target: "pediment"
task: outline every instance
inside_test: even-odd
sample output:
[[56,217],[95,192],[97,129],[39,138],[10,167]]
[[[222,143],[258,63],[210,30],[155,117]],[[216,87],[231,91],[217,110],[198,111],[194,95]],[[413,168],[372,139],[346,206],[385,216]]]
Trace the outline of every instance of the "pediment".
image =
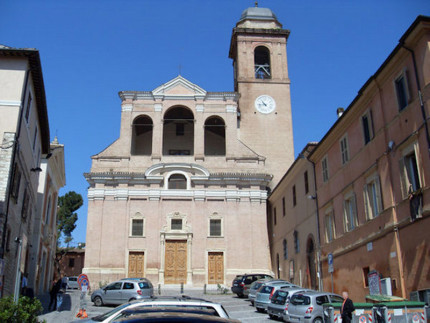
[[161,176],[166,173],[176,171],[178,171],[190,174],[192,176],[198,176],[209,177],[210,174],[208,170],[202,166],[196,164],[182,163],[160,163],[162,164],[157,164],[150,167],[146,170],[145,175],[146,177],[157,176]]
[[174,97],[206,97],[206,91],[200,87],[194,84],[181,76],[177,76],[177,77],[153,90],[152,93],[154,97],[161,97],[165,98]]

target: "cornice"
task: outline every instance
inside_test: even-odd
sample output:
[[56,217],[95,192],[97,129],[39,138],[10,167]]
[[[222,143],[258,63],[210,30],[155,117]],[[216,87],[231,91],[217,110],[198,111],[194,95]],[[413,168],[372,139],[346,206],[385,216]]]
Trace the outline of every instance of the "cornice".
[[192,190],[143,189],[101,188],[90,188],[88,191],[88,201],[99,200],[112,199],[120,201],[127,201],[133,198],[146,201],[173,200],[178,199],[182,200],[187,199],[191,201],[221,200],[231,202],[252,202],[265,203],[267,199],[267,190],[246,190],[242,189],[230,190],[225,189],[221,190],[196,189]]

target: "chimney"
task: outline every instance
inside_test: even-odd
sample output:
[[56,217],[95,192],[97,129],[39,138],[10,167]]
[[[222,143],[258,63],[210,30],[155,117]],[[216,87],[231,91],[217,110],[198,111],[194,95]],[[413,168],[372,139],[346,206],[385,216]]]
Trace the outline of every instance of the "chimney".
[[343,114],[344,112],[344,108],[340,107],[337,109],[337,115],[339,119]]

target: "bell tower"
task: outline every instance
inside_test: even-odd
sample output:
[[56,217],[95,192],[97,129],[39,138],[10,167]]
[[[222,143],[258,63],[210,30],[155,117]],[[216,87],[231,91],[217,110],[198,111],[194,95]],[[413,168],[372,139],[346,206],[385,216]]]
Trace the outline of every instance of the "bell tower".
[[271,186],[274,187],[285,173],[294,160],[294,152],[290,92],[290,82],[288,73],[286,45],[290,30],[282,29],[282,25],[271,10],[267,8],[252,7],[243,11],[240,19],[233,30],[230,47],[229,57],[233,59],[234,75],[234,88],[240,95],[238,107],[240,112],[238,125],[239,140],[258,154],[265,157],[265,169],[274,176]]

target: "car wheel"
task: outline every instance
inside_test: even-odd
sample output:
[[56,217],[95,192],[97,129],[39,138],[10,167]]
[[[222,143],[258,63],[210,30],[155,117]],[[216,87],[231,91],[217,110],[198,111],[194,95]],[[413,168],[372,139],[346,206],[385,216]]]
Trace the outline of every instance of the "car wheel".
[[103,302],[100,296],[96,296],[93,301],[96,307],[97,306],[102,306],[103,304]]
[[264,313],[264,309],[260,308],[256,308],[259,313]]
[[269,315],[270,319],[272,319],[273,320],[277,318],[273,315],[271,314],[269,314]]
[[323,322],[322,318],[318,318],[320,317],[316,318],[313,320],[313,323],[323,323]]
[[241,298],[245,295],[238,293],[237,293],[237,295],[240,299]]

